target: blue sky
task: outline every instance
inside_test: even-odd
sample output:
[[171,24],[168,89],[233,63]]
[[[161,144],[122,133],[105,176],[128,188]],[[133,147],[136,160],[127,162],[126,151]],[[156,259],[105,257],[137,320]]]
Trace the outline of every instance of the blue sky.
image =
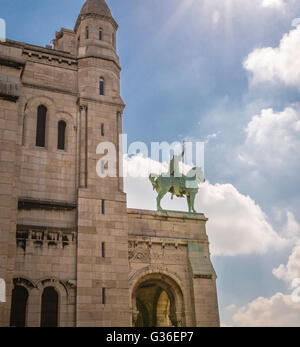
[[[300,52],[300,28],[291,25],[294,18],[300,17],[300,1],[293,0],[108,0],[112,13],[119,24],[118,51],[123,69],[121,77],[122,96],[127,106],[123,118],[124,132],[128,134],[128,141],[167,141],[171,142],[185,138],[207,142],[205,170],[209,183],[199,192],[198,208],[207,214],[210,219],[207,229],[213,248],[213,261],[217,274],[221,320],[224,325],[258,325],[263,324],[300,325],[300,307],[290,299],[292,277],[300,277],[299,245],[300,219],[299,177],[300,113],[299,103],[300,81],[300,65],[296,63]],[[44,46],[50,42],[61,27],[73,28],[84,0],[0,0],[0,16],[6,20],[8,38]],[[153,197],[143,181],[138,188],[129,182],[126,186],[129,207],[153,208]],[[149,201],[139,201],[141,195],[149,197]],[[227,214],[223,213],[225,203]]]

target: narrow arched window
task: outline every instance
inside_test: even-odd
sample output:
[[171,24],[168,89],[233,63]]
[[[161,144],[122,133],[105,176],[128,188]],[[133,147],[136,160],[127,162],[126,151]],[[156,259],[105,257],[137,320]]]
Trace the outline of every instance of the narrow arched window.
[[54,287],[46,287],[43,292],[42,297],[41,318],[41,327],[57,327],[58,325],[58,294]]
[[46,124],[47,108],[44,106],[42,105],[38,107],[37,116],[36,138],[36,146],[41,147],[45,147],[46,126]]
[[65,141],[66,127],[66,123],[63,121],[59,121],[58,124],[58,143],[57,148],[60,150],[65,150]]
[[89,29],[90,28],[86,27],[86,39],[89,39]]
[[101,40],[102,42],[103,38],[103,31],[100,27],[99,32],[99,40]]
[[112,44],[115,49],[116,46],[116,42],[115,33],[112,33]]
[[12,292],[11,310],[10,325],[12,327],[25,327],[26,323],[26,312],[28,296],[28,293],[27,289],[22,286],[15,286],[15,287]]
[[104,95],[104,80],[102,77],[100,80],[99,87],[99,91],[100,95]]

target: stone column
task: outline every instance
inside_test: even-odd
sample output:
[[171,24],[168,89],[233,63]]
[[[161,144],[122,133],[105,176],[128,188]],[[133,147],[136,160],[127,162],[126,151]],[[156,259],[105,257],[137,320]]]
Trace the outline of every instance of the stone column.
[[27,327],[38,327],[40,326],[41,308],[41,298],[42,292],[38,288],[34,288],[30,290],[27,305]]
[[87,149],[88,143],[88,108],[85,104],[80,106],[79,133],[79,167],[79,176],[80,188],[87,188],[87,155],[88,147]]
[[116,121],[117,127],[117,155],[119,156],[119,160],[117,160],[117,168],[118,182],[118,186],[119,192],[123,192],[124,189],[123,184],[123,160],[122,143],[121,139],[122,131],[122,117],[121,112],[117,112],[117,123]]

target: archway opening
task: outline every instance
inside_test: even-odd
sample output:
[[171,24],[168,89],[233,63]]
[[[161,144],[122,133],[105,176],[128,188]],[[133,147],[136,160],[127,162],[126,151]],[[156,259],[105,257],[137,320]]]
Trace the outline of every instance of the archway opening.
[[42,297],[41,319],[41,327],[57,327],[58,325],[58,294],[56,290],[52,287],[46,287],[43,292]]
[[159,296],[156,307],[156,326],[159,327],[166,327],[173,326],[173,325],[170,319],[171,309],[171,302],[166,291],[163,290]]
[[22,286],[15,286],[15,287],[12,292],[11,310],[10,325],[12,327],[25,327],[26,323],[26,311],[28,296],[28,292],[26,288]]
[[175,283],[173,286],[158,275],[151,278],[145,278],[144,280],[140,281],[133,293],[133,303],[135,306],[134,310],[136,315],[134,321],[135,327],[172,327],[179,326],[183,323],[178,321],[177,312],[182,312],[182,306],[183,300],[178,298],[179,292],[181,296],[181,290],[175,288]]

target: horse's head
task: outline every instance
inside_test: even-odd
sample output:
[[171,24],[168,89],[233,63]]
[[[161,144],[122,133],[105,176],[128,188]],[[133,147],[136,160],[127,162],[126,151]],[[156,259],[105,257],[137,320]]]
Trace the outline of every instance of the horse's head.
[[187,188],[198,188],[198,185],[201,183],[205,182],[205,180],[202,168],[200,167],[193,167],[187,174],[188,179],[187,183],[189,187]]

